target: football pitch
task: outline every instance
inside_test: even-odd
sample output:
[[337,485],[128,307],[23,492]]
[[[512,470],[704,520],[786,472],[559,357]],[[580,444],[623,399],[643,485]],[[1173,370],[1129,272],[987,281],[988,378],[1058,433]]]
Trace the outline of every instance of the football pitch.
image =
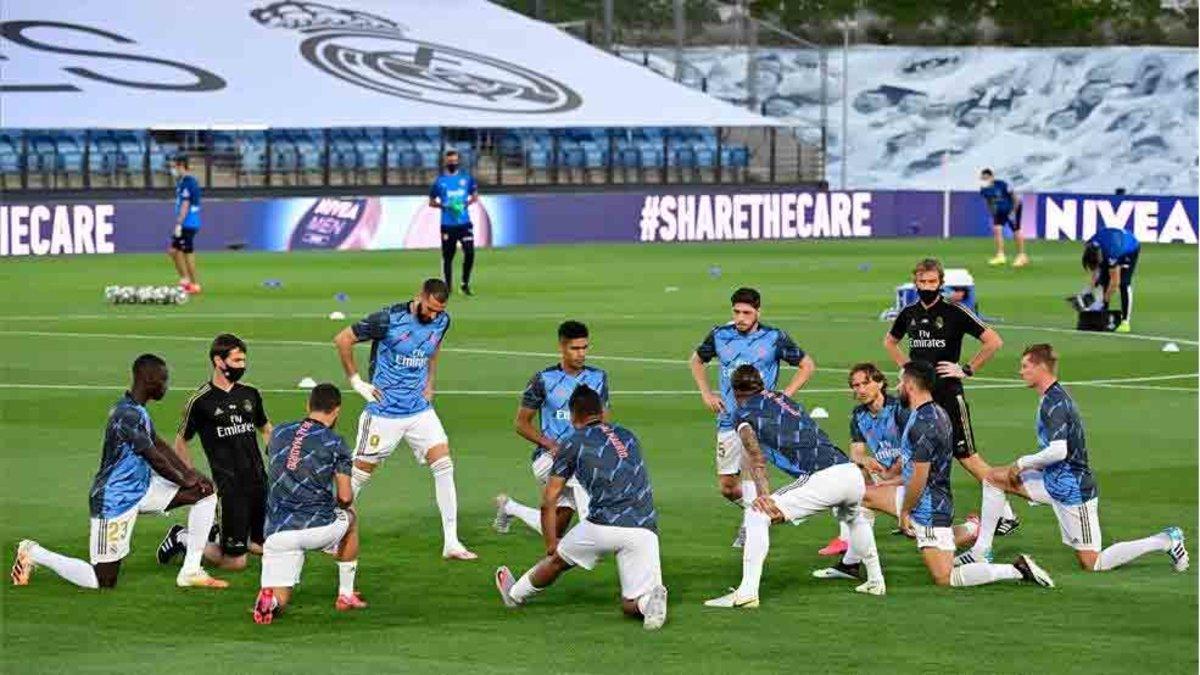
[[[440,560],[441,533],[429,472],[400,450],[381,469],[358,501],[363,532],[358,584],[371,607],[359,613],[335,613],[336,569],[328,557],[311,553],[291,608],[273,626],[255,626],[249,612],[258,584],[258,561],[243,573],[216,573],[232,583],[224,592],[174,587],[175,570],[158,567],[153,553],[170,520],[142,516],[115,592],[80,591],[41,568],[26,589],[3,584],[3,672],[161,672],[165,671],[573,673],[712,672],[1197,672],[1197,573],[1174,574],[1165,554],[1152,554],[1111,573],[1079,572],[1049,509],[1013,500],[1024,527],[995,544],[998,561],[1029,552],[1056,578],[1053,591],[1016,583],[948,590],[932,587],[911,541],[891,534],[892,520],[882,515],[875,527],[889,589],[885,598],[856,595],[849,582],[817,581],[808,573],[824,563],[815,553],[837,529],[830,517],[774,528],[759,609],[733,612],[701,606],[740,579],[741,552],[729,547],[741,516],[718,495],[714,474],[714,422],[695,392],[685,361],[710,327],[728,320],[730,291],[745,284],[763,291],[763,322],[786,329],[815,360],[818,370],[799,400],[830,413],[820,424],[841,448],[848,443],[846,369],[856,361],[886,362],[879,315],[918,258],[935,253],[951,267],[969,267],[976,279],[983,314],[994,319],[1006,346],[969,386],[980,452],[995,465],[1035,450],[1036,392],[1023,388],[1015,373],[1022,344],[1050,341],[1061,351],[1061,374],[1081,409],[1099,489],[1104,543],[1140,538],[1177,523],[1197,556],[1197,260],[1194,246],[1145,246],[1136,282],[1135,335],[1079,334],[1063,298],[1082,283],[1078,244],[1032,242],[1032,267],[989,269],[989,241],[898,240],[720,245],[538,247],[481,251],[472,297],[451,297],[453,323],[440,360],[436,406],[450,436],[458,486],[460,537],[481,556],[475,563]],[[128,384],[128,365],[140,352],[156,352],[170,363],[172,390],[149,409],[162,436],[172,438],[187,394],[206,379],[207,344],[217,332],[235,332],[250,343],[247,381],[259,387],[275,423],[303,417],[303,376],[341,385],[346,402],[339,429],[351,444],[362,400],[345,384],[331,340],[344,324],[326,318],[337,309],[350,320],[411,296],[422,278],[438,274],[437,251],[200,255],[205,294],[180,307],[106,306],[105,284],[163,284],[172,278],[165,255],[9,260],[0,265],[0,342],[6,355],[0,368],[1,552],[7,566],[19,539],[32,538],[64,554],[87,558],[87,490],[98,463],[106,412]],[[658,634],[620,616],[615,565],[573,571],[520,610],[504,609],[491,582],[495,566],[507,563],[518,575],[544,552],[540,538],[515,521],[508,536],[492,532],[493,496],[501,490],[528,504],[538,499],[527,446],[511,429],[521,390],[534,372],[556,360],[555,328],[567,317],[585,321],[591,329],[592,363],[611,372],[614,417],[642,439],[660,516],[663,574],[670,593],[670,620]],[[953,469],[956,519],[979,508],[980,488],[961,467]],[[1166,339],[1179,343],[1179,353],[1162,353]]]

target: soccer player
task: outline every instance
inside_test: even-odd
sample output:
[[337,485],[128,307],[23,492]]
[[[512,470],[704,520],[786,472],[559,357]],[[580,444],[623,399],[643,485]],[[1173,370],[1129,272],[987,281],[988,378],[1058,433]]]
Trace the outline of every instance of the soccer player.
[[1132,281],[1135,273],[1140,252],[1140,243],[1134,235],[1122,229],[1103,227],[1085,243],[1081,264],[1089,273],[1091,287],[1098,285],[1103,288],[1103,306],[1107,308],[1113,294],[1119,289],[1122,306],[1122,320],[1115,332],[1128,333],[1131,329],[1131,313],[1133,297]]
[[955,543],[952,531],[953,503],[950,482],[950,472],[953,443],[952,422],[932,396],[936,378],[935,367],[924,361],[911,361],[903,366],[898,391],[901,401],[912,411],[902,435],[902,454],[908,458],[903,469],[905,489],[900,511],[900,526],[915,537],[918,549],[934,583],[939,586],[974,586],[1003,581],[1029,581],[1043,587],[1054,587],[1053,579],[1029,556],[1021,554],[1009,565],[975,562],[955,567]]
[[[259,390],[240,382],[246,371],[247,349],[245,342],[233,334],[219,334],[212,342],[208,353],[212,374],[209,381],[200,386],[184,406],[181,422],[174,440],[175,451],[187,465],[192,466],[188,442],[198,434],[216,484],[221,516],[219,541],[206,547],[205,558],[209,563],[225,570],[240,570],[246,567],[249,553],[262,554],[267,486],[264,464],[256,432],[262,436],[264,446],[268,443],[272,430]],[[164,565],[184,550],[189,531],[180,525],[173,525],[158,549],[158,561]]]
[[270,484],[268,499],[267,537],[263,547],[261,587],[254,606],[253,617],[256,624],[269,624],[288,604],[292,589],[299,581],[306,551],[322,550],[333,555],[337,561],[339,581],[335,609],[345,611],[368,607],[354,588],[359,544],[350,475],[352,462],[351,453],[341,436],[334,431],[341,408],[341,393],[333,384],[323,383],[313,388],[309,394],[305,420],[281,425],[273,434],[268,447]]
[[472,295],[470,280],[475,256],[473,228],[467,208],[478,200],[478,188],[474,177],[461,167],[459,153],[453,149],[444,154],[444,170],[431,186],[429,194],[429,206],[441,210],[442,263],[444,279],[448,287],[453,288],[453,261],[460,241],[464,253],[461,290],[467,295]]
[[168,254],[172,260],[180,277],[179,287],[189,294],[197,294],[202,290],[197,278],[194,248],[194,239],[201,226],[201,191],[198,180],[189,170],[189,158],[185,155],[178,155],[171,162],[171,174],[177,181],[175,189],[175,219]]
[[[867,485],[862,504],[869,510],[867,516],[873,522],[875,512],[886,513],[898,519],[904,496],[903,466],[911,459],[903,455],[902,431],[906,427],[910,411],[886,391],[887,377],[872,363],[861,363],[852,367],[849,380],[854,396],[860,403],[851,413],[850,442],[850,459],[864,471]],[[862,565],[839,562],[828,568],[815,571],[812,576],[823,579],[859,579]],[[954,540],[957,546],[967,546],[973,543],[978,532],[979,519],[973,513],[962,523],[953,527]],[[848,532],[844,531],[836,542],[849,541]],[[821,555],[831,555],[822,548]],[[848,546],[842,546],[842,554]]]
[[[848,376],[848,384],[858,405],[852,410],[850,418],[850,460],[867,472],[868,485],[895,477],[899,472],[899,432],[907,422],[907,409],[886,392],[887,382],[884,373],[873,363],[859,363],[852,367]],[[839,534],[817,553],[823,556],[839,556],[845,553],[849,544],[848,527],[839,521]]]
[[[763,567],[769,548],[769,526],[786,522],[797,523],[814,514],[833,509],[836,519],[848,524],[851,543],[844,560],[848,564],[862,563],[867,572],[867,581],[856,588],[857,592],[881,596],[887,592],[870,522],[860,505],[865,491],[865,482],[861,471],[834,445],[801,405],[780,392],[767,390],[760,372],[752,364],[743,364],[733,371],[731,384],[737,403],[733,418],[745,453],[745,465],[759,495],[744,515],[746,535],[741,584],[729,594],[706,601],[705,606],[725,608],[751,608],[759,606],[759,589]],[[767,460],[796,480],[774,492],[770,491],[766,467]]]
[[[607,372],[585,364],[590,345],[587,326],[577,321],[565,321],[558,328],[560,362],[534,374],[523,393],[514,424],[517,434],[534,444],[531,468],[540,485],[546,484],[557,452],[563,440],[574,433],[569,407],[570,396],[578,386],[588,386],[600,395],[604,406],[603,421],[609,421],[609,389]],[[511,518],[515,517],[541,534],[541,520],[539,511],[501,494],[496,498],[497,512],[492,526],[499,533],[508,533]],[[568,481],[557,508],[557,525],[560,538],[565,531],[573,514],[577,512],[581,520],[587,516],[587,495],[574,477]],[[534,425],[535,414],[539,419],[539,426]]]
[[[1114,569],[1152,552],[1166,552],[1176,572],[1188,570],[1189,560],[1182,530],[1174,525],[1143,539],[1117,543],[1103,549],[1098,513],[1098,489],[1090,466],[1083,422],[1075,403],[1057,378],[1058,355],[1050,344],[1036,344],[1025,348],[1020,363],[1020,375],[1026,385],[1041,394],[1035,427],[1040,451],[1020,457],[1013,465],[993,468],[984,486],[981,529],[986,533],[988,523],[997,520],[1000,501],[1006,491],[1038,503],[1051,505],[1058,521],[1063,543],[1074,549],[1081,568],[1086,571],[1105,571]],[[960,563],[991,559],[991,537],[981,535],[974,548],[958,557]]]
[[[807,383],[816,368],[813,361],[786,332],[760,323],[761,296],[756,289],[742,287],[731,295],[732,321],[712,328],[690,358],[690,370],[706,407],[717,415],[716,469],[720,491],[726,499],[747,509],[756,497],[754,481],[741,475],[743,448],[733,423],[733,413],[737,406],[729,376],[740,365],[749,364],[758,369],[767,388],[776,387],[780,362],[796,366],[797,370],[782,391],[786,396],[792,396]],[[711,390],[705,365],[716,357],[719,364],[719,395]],[[740,531],[734,546],[741,546],[744,532]]]
[[981,194],[985,201],[993,222],[993,232],[996,248],[996,255],[987,262],[991,266],[1001,266],[1007,263],[1004,245],[1004,229],[1006,225],[1012,229],[1017,248],[1017,255],[1013,262],[1013,267],[1022,267],[1028,264],[1028,258],[1025,252],[1025,241],[1021,226],[1021,218],[1022,208],[1016,194],[1005,181],[995,179],[992,169],[984,168],[980,175]]
[[[446,559],[472,560],[478,557],[462,544],[457,534],[457,497],[448,439],[438,415],[432,407],[440,348],[450,325],[450,315],[445,311],[450,289],[444,280],[434,278],[426,280],[413,300],[387,307],[338,332],[334,341],[342,365],[351,385],[368,403],[359,420],[352,477],[355,496],[364,487],[380,464],[390,456],[401,440],[405,441],[419,464],[428,465],[433,476],[436,502],[441,517],[444,540],[442,555]],[[364,341],[372,342],[368,382],[360,377],[353,351],[355,343]]]
[[132,387],[110,410],[106,427],[100,466],[92,485],[89,498],[91,518],[88,562],[54,553],[32,540],[21,540],[10,576],[15,585],[27,585],[36,566],[44,565],[72,584],[89,589],[116,587],[122,559],[128,555],[134,527],[139,513],[162,513],[190,504],[186,553],[175,583],[180,587],[226,588],[227,582],[210,577],[200,565],[207,537],[214,520],[217,503],[212,482],[182,462],[169,446],[157,434],[145,406],[148,402],[162,400],[168,388],[169,374],[165,361],[152,354],[142,354],[132,364]]
[[[518,607],[556,581],[559,576],[577,565],[591,571],[603,555],[615,553],[621,589],[622,608],[626,615],[642,619],[645,630],[658,630],[667,618],[667,590],[662,583],[656,510],[641,445],[632,432],[622,426],[604,422],[604,401],[598,392],[582,384],[572,392],[569,403],[575,432],[562,440],[544,490],[541,505],[542,531],[547,555],[517,580],[505,565],[495,571],[495,582],[506,607]],[[559,500],[569,480],[575,477],[590,497],[589,514],[560,539],[556,525]]]
[[[986,364],[1003,344],[999,334],[962,305],[946,301],[941,295],[945,269],[936,258],[927,258],[917,262],[912,275],[920,299],[902,309],[884,338],[884,347],[894,362],[901,367],[913,359],[935,364],[937,376],[933,394],[935,402],[949,415],[954,433],[954,457],[982,484],[990,468],[975,447],[969,404],[965,398],[963,381],[972,376]],[[1008,535],[1021,525],[1007,502],[1003,517],[998,526],[998,535]],[[981,342],[981,348],[967,363],[959,365],[963,339],[968,334]],[[899,343],[907,335],[909,339],[909,352],[907,356],[900,350]]]

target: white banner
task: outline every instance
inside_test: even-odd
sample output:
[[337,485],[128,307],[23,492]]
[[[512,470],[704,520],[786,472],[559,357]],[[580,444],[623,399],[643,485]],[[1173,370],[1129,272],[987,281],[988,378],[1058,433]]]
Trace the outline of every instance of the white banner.
[[687,88],[592,47],[556,29],[483,0],[329,0],[325,2],[202,0],[3,0],[0,11],[0,125],[6,128],[146,128],[386,126],[536,127],[589,126],[766,126],[774,122]]

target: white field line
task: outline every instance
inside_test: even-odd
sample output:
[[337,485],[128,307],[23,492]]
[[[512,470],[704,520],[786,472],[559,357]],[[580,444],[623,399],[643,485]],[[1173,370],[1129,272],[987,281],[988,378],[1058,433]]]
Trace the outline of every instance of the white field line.
[[[117,339],[141,339],[208,343],[210,339],[206,337],[146,334],[42,331],[12,331],[2,330],[0,335],[42,337]],[[1115,385],[1198,377],[1199,373],[1192,373],[1115,379],[1078,381],[1064,383],[1087,386]],[[475,348],[442,348],[448,353],[454,353],[549,358],[557,358],[559,353]],[[644,357],[591,355],[591,359],[643,363],[679,365],[686,364],[686,360]],[[273,339],[253,339],[254,344],[313,347],[330,347],[332,342]],[[993,383],[974,385],[970,389],[1010,388],[1024,386],[1019,380],[978,376],[972,380]],[[447,390],[439,393],[458,395],[507,395],[512,392],[496,390]],[[692,390],[646,390],[625,392],[632,395],[678,395],[696,392]],[[828,393],[844,391],[844,389],[806,389],[807,393]],[[834,371],[818,369],[818,373],[831,373]],[[1179,388],[1181,392],[1193,389]]]
[[[160,312],[152,314],[133,313],[37,315],[20,315],[3,317],[7,321],[131,320],[220,319],[272,319],[283,318],[328,320],[326,315],[309,313],[280,314],[262,313],[181,313]],[[993,325],[999,331],[1012,330],[1036,331],[1066,334],[1078,337],[1090,337],[1177,343],[1192,346],[1200,346],[1200,340],[1184,338],[1129,333],[1089,332],[1060,327],[1038,326],[998,322]],[[881,323],[869,317],[858,318],[842,316],[780,316],[770,315],[767,320],[778,321],[819,321],[837,323]],[[589,318],[597,320],[635,320],[647,318],[660,319],[697,319],[697,315],[680,315],[590,314]],[[546,313],[542,312],[528,312],[521,315],[530,318],[560,318],[569,312]],[[472,313],[468,315],[477,318],[488,318],[493,315]]]

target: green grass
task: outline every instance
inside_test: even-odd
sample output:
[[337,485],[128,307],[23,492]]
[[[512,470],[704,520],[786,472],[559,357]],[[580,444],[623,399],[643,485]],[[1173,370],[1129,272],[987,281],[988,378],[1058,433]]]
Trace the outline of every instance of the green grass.
[[[167,521],[142,517],[117,591],[80,591],[40,569],[29,588],[2,590],[4,672],[142,672],[175,669],[290,671],[651,672],[903,671],[908,672],[1196,672],[1197,588],[1195,573],[1174,574],[1161,554],[1101,576],[1079,572],[1048,509],[1014,504],[1026,524],[1016,537],[998,540],[998,553],[1031,552],[1054,574],[1060,587],[1050,592],[1014,584],[949,591],[931,587],[910,541],[890,536],[886,517],[877,528],[890,594],[883,599],[855,596],[848,585],[812,580],[816,549],[836,530],[828,518],[775,530],[759,611],[726,614],[700,605],[739,579],[741,555],[728,547],[738,516],[717,494],[713,472],[713,423],[695,394],[645,395],[638,390],[691,390],[685,359],[710,326],[727,319],[729,292],[739,284],[756,285],[765,296],[764,320],[788,329],[819,365],[804,403],[830,410],[825,428],[839,445],[847,441],[845,367],[858,360],[886,360],[879,343],[886,326],[875,319],[915,259],[932,251],[976,274],[985,313],[994,317],[1007,345],[980,375],[1005,381],[977,382],[972,395],[979,448],[995,464],[1033,450],[1036,394],[1014,385],[1017,358],[1023,343],[1050,340],[1061,349],[1065,381],[1180,375],[1197,372],[1196,249],[1147,246],[1137,287],[1137,333],[1182,339],[1182,353],[1164,354],[1159,341],[1036,329],[1073,325],[1061,297],[1080,286],[1076,245],[1035,243],[1035,266],[1024,270],[986,269],[987,241],[902,241],[738,245],[549,247],[484,251],[479,257],[476,298],[452,298],[453,327],[442,358],[437,405],[456,457],[462,538],[482,556],[475,564],[443,562],[429,473],[400,452],[379,473],[362,497],[363,543],[359,580],[371,609],[349,616],[332,611],[336,571],[324,556],[311,555],[291,612],[273,627],[254,626],[247,612],[257,587],[258,561],[224,592],[180,591],[152,556]],[[100,294],[105,284],[165,283],[171,279],[164,257],[136,256],[4,261],[0,266],[3,364],[0,369],[1,544],[6,565],[18,539],[30,537],[66,554],[86,557],[87,489],[96,466],[106,411],[125,386],[129,361],[143,351],[156,351],[171,363],[173,390],[151,411],[163,436],[171,436],[187,392],[206,378],[206,343],[217,331],[235,331],[251,343],[248,380],[263,388],[271,417],[278,422],[302,415],[303,396],[294,386],[303,375],[343,383],[330,338],[341,325],[323,317],[340,308],[352,318],[409,295],[420,279],[438,269],[434,251],[345,254],[226,254],[201,256],[205,295],[182,307],[107,307]],[[516,524],[508,537],[491,532],[491,497],[502,489],[528,502],[536,497],[525,444],[510,430],[520,387],[551,357],[470,350],[551,353],[557,323],[568,316],[589,323],[597,363],[612,373],[615,417],[637,433],[645,445],[661,517],[663,567],[672,602],[669,625],[655,635],[619,615],[614,565],[571,573],[521,611],[505,611],[492,589],[491,572],[501,562],[523,571],[542,551],[539,539]],[[1197,536],[1197,395],[1195,377],[1136,383],[1138,389],[1076,384],[1100,488],[1105,542],[1142,537],[1172,523]],[[959,467],[953,476],[958,513],[978,509],[979,489]],[[341,430],[351,436],[361,404],[351,393]],[[13,388],[16,383],[99,386],[94,389]],[[454,393],[483,390],[514,392],[497,396]],[[267,278],[283,279],[282,290],[262,287]],[[606,360],[605,356],[644,357],[661,361]]]

